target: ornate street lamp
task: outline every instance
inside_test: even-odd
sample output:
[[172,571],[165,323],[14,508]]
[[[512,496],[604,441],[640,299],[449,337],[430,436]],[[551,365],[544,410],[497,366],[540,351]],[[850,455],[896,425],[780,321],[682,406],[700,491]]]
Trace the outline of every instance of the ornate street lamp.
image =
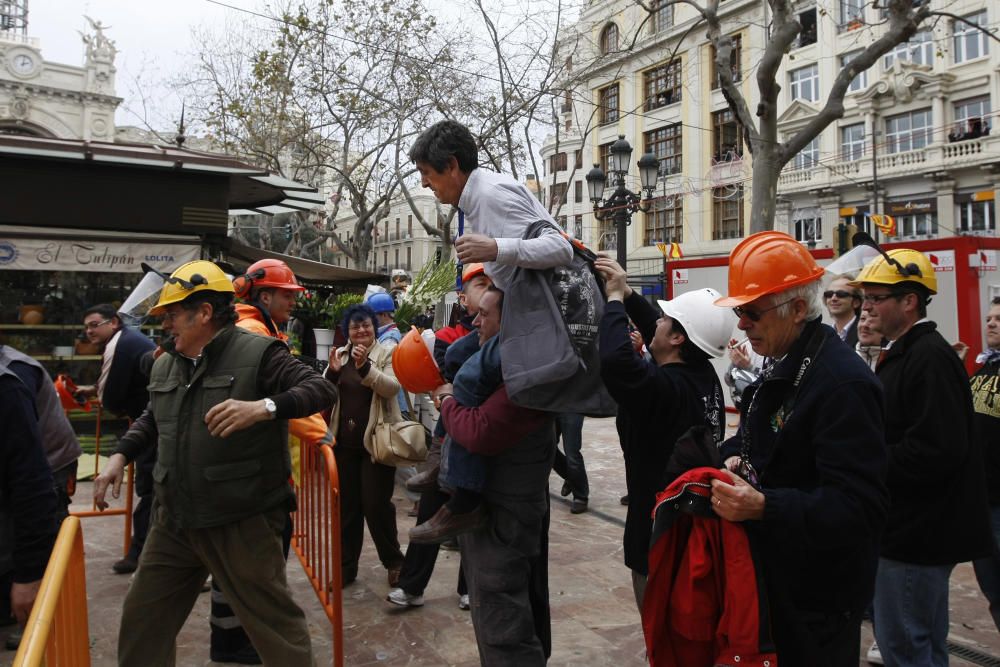
[[607,177],[597,163],[586,175],[590,199],[593,203],[595,217],[602,221],[611,217],[616,224],[617,240],[617,260],[622,267],[626,268],[627,243],[626,238],[626,228],[631,222],[632,214],[638,211],[648,212],[652,204],[651,196],[657,182],[659,161],[652,153],[645,153],[637,162],[640,172],[641,189],[645,192],[646,198],[626,188],[625,179],[628,174],[632,151],[632,147],[622,134],[611,146],[608,164],[615,189],[609,198],[603,200]]

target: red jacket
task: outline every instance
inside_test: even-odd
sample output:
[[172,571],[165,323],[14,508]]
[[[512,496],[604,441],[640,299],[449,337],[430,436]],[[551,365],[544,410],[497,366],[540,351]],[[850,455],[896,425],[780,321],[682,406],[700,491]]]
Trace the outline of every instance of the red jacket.
[[649,573],[642,613],[642,622],[650,664],[657,667],[712,667],[718,665],[773,667],[777,666],[777,657],[771,640],[766,598],[745,529],[741,524],[722,520],[710,509],[711,479],[730,481],[723,471],[704,467],[688,471],[659,494],[653,512],[654,521],[649,562]]

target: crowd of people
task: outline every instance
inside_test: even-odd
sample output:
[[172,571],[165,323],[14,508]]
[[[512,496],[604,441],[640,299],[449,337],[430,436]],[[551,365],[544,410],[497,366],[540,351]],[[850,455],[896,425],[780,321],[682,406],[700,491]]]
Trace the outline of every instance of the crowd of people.
[[[103,351],[98,383],[78,390],[131,420],[93,489],[98,507],[119,496],[127,464],[138,464],[134,548],[112,569],[133,576],[122,610],[117,657],[120,665],[173,665],[176,637],[211,575],[211,658],[249,664],[312,665],[314,656],[304,613],[292,597],[285,575],[295,500],[292,485],[302,447],[332,445],[340,476],[341,585],[355,585],[366,525],[386,574],[388,604],[421,608],[440,546],[456,540],[462,559],[456,589],[459,607],[470,611],[482,665],[543,666],[552,652],[548,580],[549,475],[555,469],[575,515],[588,511],[589,487],[582,451],[582,426],[590,404],[561,400],[556,410],[523,387],[546,387],[570,377],[553,366],[526,367],[523,313],[548,302],[569,333],[552,354],[578,354],[588,328],[546,293],[525,305],[516,282],[567,266],[581,251],[562,233],[536,197],[512,178],[480,168],[473,134],[457,122],[444,121],[425,130],[409,152],[425,187],[458,211],[463,232],[454,242],[461,270],[456,318],[433,335],[433,409],[413,399],[394,369],[393,350],[403,343],[392,295],[376,293],[343,314],[344,346],[332,349],[322,374],[292,356],[283,331],[302,287],[284,262],[263,259],[234,279],[209,260],[189,262],[167,276],[150,315],[161,318],[165,338],[159,346],[124,326],[113,306],[97,305],[84,315],[85,332]],[[655,305],[629,286],[626,271],[609,257],[588,258],[603,294],[588,294],[599,362],[584,373],[616,402],[628,504],[622,544],[651,665],[857,665],[863,617],[872,619],[876,641],[866,657],[890,665],[947,665],[948,581],[956,564],[971,561],[1000,631],[1000,449],[990,442],[1000,430],[1000,298],[991,304],[979,369],[972,377],[926,313],[938,286],[930,261],[916,250],[891,250],[868,263],[859,275],[827,276],[802,244],[778,231],[746,237],[730,254],[727,291],[696,289]],[[24,625],[72,485],[79,448],[46,371],[26,354],[0,346],[0,412],[7,425],[0,454],[2,565],[11,615]],[[435,416],[428,459],[419,472],[375,459],[378,427],[422,418],[428,410]],[[743,375],[727,374],[741,416],[737,432],[727,439],[723,387],[711,361],[727,356]],[[392,498],[398,480],[420,501],[404,552]],[[506,369],[519,371],[518,393],[509,390]]]

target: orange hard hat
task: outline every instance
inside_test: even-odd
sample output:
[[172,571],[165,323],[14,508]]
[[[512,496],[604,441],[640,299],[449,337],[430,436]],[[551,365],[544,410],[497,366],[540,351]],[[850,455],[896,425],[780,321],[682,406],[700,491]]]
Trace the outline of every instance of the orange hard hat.
[[786,233],[774,231],[766,231],[751,235],[739,243],[731,253],[729,261],[728,295],[715,301],[715,305],[725,307],[735,307],[751,302],[761,297],[820,279],[824,273],[804,246]]
[[55,388],[63,409],[67,411],[75,409],[81,409],[85,411],[90,412],[92,408],[90,400],[80,401],[75,398],[78,388],[69,376],[64,374],[59,374],[54,381]]
[[233,282],[234,289],[238,297],[247,298],[253,288],[259,288],[268,287],[285,289],[302,292],[305,288],[299,284],[294,274],[285,262],[277,259],[262,259],[249,266],[244,275],[237,277]]
[[415,328],[411,329],[393,349],[392,358],[393,370],[397,380],[408,391],[414,393],[422,393],[430,391],[445,383],[429,349],[428,345]]
[[462,279],[463,284],[467,282],[476,276],[485,274],[485,269],[483,263],[471,263],[463,266]]

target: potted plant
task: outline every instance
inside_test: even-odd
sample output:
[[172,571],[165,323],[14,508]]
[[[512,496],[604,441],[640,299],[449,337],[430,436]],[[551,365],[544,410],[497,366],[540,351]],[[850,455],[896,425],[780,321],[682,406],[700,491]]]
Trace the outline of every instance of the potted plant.
[[333,342],[336,323],[336,315],[330,298],[311,291],[304,291],[298,297],[292,315],[312,329],[315,339],[317,359],[325,359],[328,355]]

